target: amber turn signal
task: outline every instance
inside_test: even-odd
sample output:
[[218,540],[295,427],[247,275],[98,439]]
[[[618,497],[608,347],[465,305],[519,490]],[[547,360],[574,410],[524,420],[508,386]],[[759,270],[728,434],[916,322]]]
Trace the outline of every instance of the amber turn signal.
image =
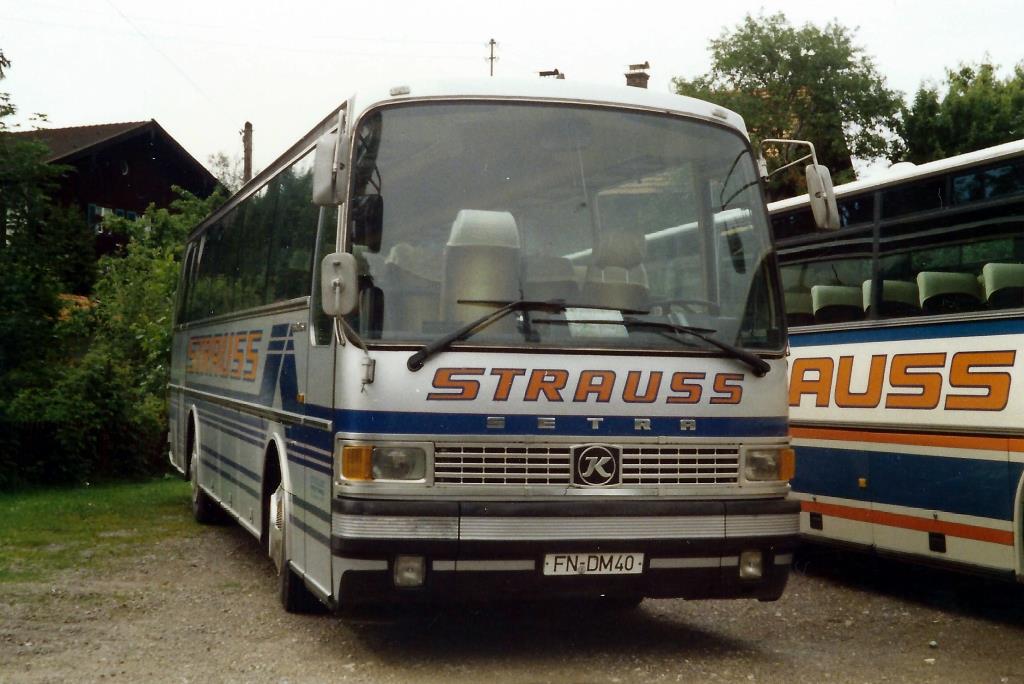
[[342,448],[342,478],[349,480],[372,480],[372,446],[364,445],[355,446],[347,445]]
[[780,449],[778,470],[779,472],[779,479],[783,481],[791,481],[795,476],[796,470],[795,453],[794,449],[790,448]]

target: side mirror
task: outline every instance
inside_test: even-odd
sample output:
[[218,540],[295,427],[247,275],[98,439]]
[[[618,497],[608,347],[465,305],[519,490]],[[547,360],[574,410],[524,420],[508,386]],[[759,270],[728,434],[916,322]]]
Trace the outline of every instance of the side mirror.
[[810,204],[815,223],[819,228],[827,230],[836,230],[840,228],[840,223],[838,210],[830,173],[825,166],[818,164],[810,164],[805,167],[805,174]]
[[352,253],[336,252],[325,256],[321,263],[320,277],[321,297],[322,307],[326,315],[334,317],[344,316],[355,310],[358,302],[358,275],[356,258]]
[[383,220],[383,198],[378,194],[354,196],[351,201],[350,212],[353,244],[364,246],[369,252],[378,253],[381,247]]
[[313,173],[313,203],[321,206],[338,205],[343,202],[347,187],[348,173],[347,164],[348,137],[335,131],[321,136],[316,143]]

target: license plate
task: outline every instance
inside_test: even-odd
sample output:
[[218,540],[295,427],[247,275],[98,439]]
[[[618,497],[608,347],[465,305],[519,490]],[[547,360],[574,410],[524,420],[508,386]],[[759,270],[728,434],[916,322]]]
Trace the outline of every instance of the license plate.
[[644,553],[569,553],[567,554],[547,554],[544,559],[543,575],[596,575],[639,574],[643,573]]

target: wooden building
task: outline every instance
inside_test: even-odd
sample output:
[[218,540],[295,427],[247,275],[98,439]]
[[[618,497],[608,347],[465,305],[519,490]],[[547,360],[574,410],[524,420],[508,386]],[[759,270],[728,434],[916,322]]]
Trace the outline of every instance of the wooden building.
[[[91,226],[97,227],[104,215],[111,214],[133,218],[142,214],[151,203],[159,207],[168,206],[175,198],[171,186],[179,186],[200,197],[207,197],[218,185],[217,179],[154,120],[58,128],[19,132],[12,134],[46,144],[49,149],[48,162],[68,165],[73,169],[62,177],[60,188],[52,196],[62,206],[78,205],[85,214]],[[97,252],[103,254],[112,251],[120,241],[117,236],[98,233]]]

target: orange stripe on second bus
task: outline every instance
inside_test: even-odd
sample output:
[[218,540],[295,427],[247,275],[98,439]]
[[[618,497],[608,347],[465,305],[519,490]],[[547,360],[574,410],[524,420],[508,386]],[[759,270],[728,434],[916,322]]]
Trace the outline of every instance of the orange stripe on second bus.
[[827,428],[815,428],[791,427],[790,432],[792,437],[800,439],[816,439],[837,441],[882,443],[998,451],[1024,452],[1024,439],[1016,438],[972,436],[961,435],[888,432]]
[[1012,531],[996,530],[980,526],[934,520],[843,505],[803,501],[802,510],[806,512],[815,512],[839,518],[925,532],[935,532],[955,537],[1010,546],[1014,545],[1014,536]]

